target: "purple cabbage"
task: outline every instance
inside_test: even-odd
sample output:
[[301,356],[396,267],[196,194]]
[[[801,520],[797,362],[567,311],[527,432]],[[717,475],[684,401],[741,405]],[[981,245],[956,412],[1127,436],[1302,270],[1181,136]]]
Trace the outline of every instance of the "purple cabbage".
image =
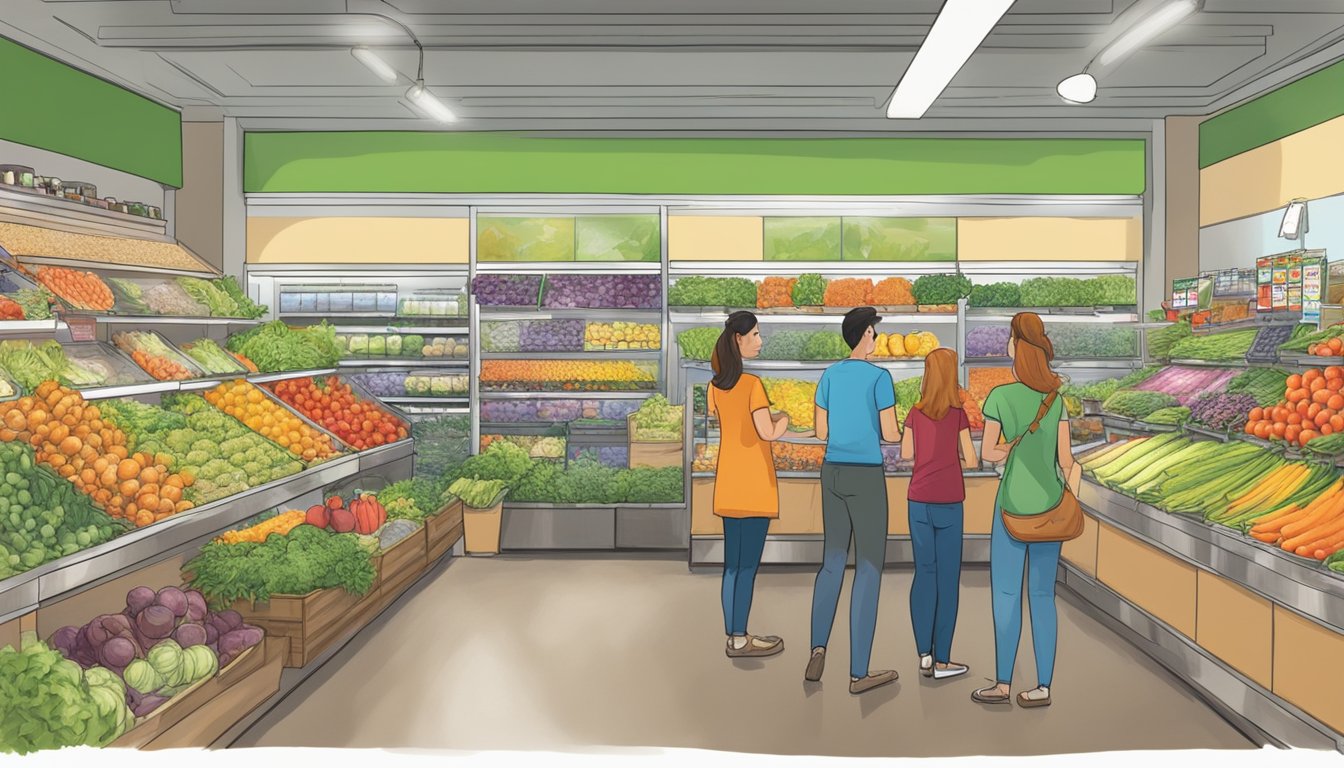
[[472,282],[471,290],[477,302],[482,306],[527,307],[537,307],[542,281],[542,275],[517,275],[483,274],[476,276]]
[[986,357],[997,356],[1001,357],[1007,355],[1007,344],[1011,333],[1010,328],[1001,326],[978,326],[971,329],[967,335],[966,357]]
[[602,308],[625,309],[661,309],[662,299],[661,275],[607,275],[557,274],[547,276],[542,306],[549,308]]
[[154,590],[145,586],[135,588],[128,592],[126,600],[127,606],[128,616],[133,618],[146,608],[154,603],[157,596]]
[[584,334],[585,324],[583,320],[573,319],[562,319],[543,321],[529,321],[521,324],[519,342],[521,352],[561,352],[582,351],[584,346]]
[[157,594],[156,602],[172,612],[174,619],[180,619],[186,616],[188,606],[187,597],[181,589],[171,586],[161,588]]

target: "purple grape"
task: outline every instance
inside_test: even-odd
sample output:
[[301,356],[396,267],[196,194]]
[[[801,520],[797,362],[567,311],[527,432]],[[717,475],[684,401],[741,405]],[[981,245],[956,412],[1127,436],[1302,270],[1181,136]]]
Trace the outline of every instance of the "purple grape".
[[657,275],[548,275],[542,306],[550,308],[600,308],[655,309],[661,307],[662,299],[661,277]]
[[1010,328],[1002,326],[978,326],[971,329],[967,335],[967,341],[966,356],[971,357],[1007,356],[1007,345],[1010,335]]
[[539,275],[518,275],[484,274],[475,276],[472,282],[471,290],[477,302],[483,306],[508,306],[531,307],[537,306],[543,277]]

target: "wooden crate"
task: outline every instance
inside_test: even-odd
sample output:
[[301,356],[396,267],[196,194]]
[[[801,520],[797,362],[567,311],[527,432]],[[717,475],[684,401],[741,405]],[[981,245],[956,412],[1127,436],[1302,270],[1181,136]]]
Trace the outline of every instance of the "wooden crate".
[[378,574],[378,611],[392,602],[424,573],[428,564],[426,553],[427,541],[423,527],[373,558]]
[[[149,715],[139,719],[129,731],[112,743],[114,747],[142,748],[151,744],[181,723],[194,716],[200,709],[227,692],[229,688],[252,675],[262,668],[266,659],[266,640],[260,645],[247,649],[213,677],[198,682],[175,696]],[[275,676],[275,690],[279,690],[278,670]],[[220,733],[231,727],[231,723],[222,729]],[[287,642],[281,637],[281,644]]]
[[629,467],[650,467],[654,468],[683,467],[683,442],[646,442],[634,440],[633,413],[627,419],[627,436],[629,455]]
[[436,562],[451,550],[454,545],[463,537],[463,506],[460,499],[455,499],[434,515],[426,519],[424,530],[426,541],[427,560],[431,563]]
[[286,667],[302,667],[317,657],[340,638],[363,627],[377,612],[379,605],[379,585],[376,580],[372,589],[364,596],[354,595],[341,588],[319,589],[304,595],[272,595],[270,600],[251,603],[246,600],[235,601],[232,608],[240,613],[246,623],[260,627],[269,635],[284,637],[290,641]]

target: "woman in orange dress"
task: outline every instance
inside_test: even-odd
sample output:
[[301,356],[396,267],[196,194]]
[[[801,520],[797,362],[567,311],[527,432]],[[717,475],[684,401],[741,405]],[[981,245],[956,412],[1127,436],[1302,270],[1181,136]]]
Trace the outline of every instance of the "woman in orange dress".
[[760,378],[743,372],[743,360],[758,357],[762,344],[757,318],[752,312],[742,311],[731,313],[710,357],[714,376],[708,390],[708,409],[719,419],[720,439],[713,504],[714,514],[723,520],[725,550],[722,597],[727,643],[726,653],[730,658],[772,656],[783,651],[783,641],[777,636],[754,636],[747,633],[748,614],[770,520],[778,517],[778,489],[770,443],[784,436],[789,426],[787,414],[771,414],[769,401]]

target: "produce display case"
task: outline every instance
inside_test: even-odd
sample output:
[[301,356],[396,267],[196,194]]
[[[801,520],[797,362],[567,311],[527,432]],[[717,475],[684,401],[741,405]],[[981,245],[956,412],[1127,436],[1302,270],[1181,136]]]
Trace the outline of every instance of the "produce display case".
[[409,318],[430,317],[467,317],[469,310],[469,300],[463,288],[432,288],[430,289],[414,290],[399,296],[397,306],[397,316]]
[[184,288],[173,279],[164,277],[107,276],[106,281],[117,301],[110,311],[115,314],[138,316],[148,316],[157,315],[183,317],[208,317],[211,313],[209,307],[190,296]]
[[113,334],[112,338],[114,345],[156,380],[182,380],[207,377],[207,371],[197,364],[195,360],[179,351],[170,344],[159,333],[152,331],[122,331]]
[[152,383],[154,379],[118,349],[104,342],[65,342],[60,346],[70,363],[89,374],[93,383],[83,384],[71,384],[77,389],[96,387],[127,386]]
[[329,315],[341,315],[363,317],[392,317],[397,314],[398,306],[397,284],[352,282],[348,283],[284,283],[277,288],[278,316],[315,317]]
[[270,396],[303,419],[311,426],[329,435],[349,450],[362,451],[397,442],[409,437],[410,423],[394,409],[384,405],[356,381],[344,376],[328,375],[289,379],[260,385]]

